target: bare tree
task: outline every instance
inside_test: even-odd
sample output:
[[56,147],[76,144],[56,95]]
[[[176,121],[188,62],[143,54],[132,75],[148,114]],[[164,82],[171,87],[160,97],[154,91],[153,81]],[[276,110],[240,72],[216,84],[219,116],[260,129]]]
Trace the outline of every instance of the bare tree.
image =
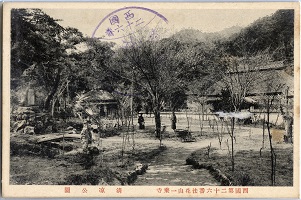
[[138,31],[125,38],[127,46],[117,50],[114,59],[116,64],[114,71],[123,78],[131,81],[133,80],[137,86],[137,89],[143,94],[144,98],[150,100],[152,111],[154,115],[156,128],[156,137],[160,139],[161,129],[161,121],[160,114],[162,109],[166,104],[167,99],[176,91],[185,91],[187,80],[185,80],[196,73],[190,69],[196,69],[201,62],[198,56],[191,55],[191,50],[190,48],[171,38],[163,38],[161,32],[165,32],[159,28],[158,29],[150,31],[146,29]]
[[[216,129],[218,134],[218,138],[220,147],[221,150],[221,145],[223,140],[224,126],[224,121],[223,117],[220,117],[216,120],[214,120],[216,124]],[[219,131],[219,126],[218,121],[219,121],[221,122],[220,129]]]
[[[235,135],[234,137],[235,123],[235,119],[234,117],[230,117],[230,122],[226,121],[225,120],[225,124],[227,128],[227,130],[231,140],[231,161],[232,171],[234,171],[235,164],[234,155],[234,143]],[[227,142],[228,144],[228,139]],[[229,145],[228,148],[229,150]],[[231,124],[228,124],[229,123]]]
[[163,105],[164,99],[164,87],[167,83],[162,83],[163,78],[161,73],[163,60],[166,59],[165,55],[160,53],[160,45],[152,35],[146,31],[144,32],[140,31],[133,34],[126,38],[127,42],[127,46],[118,50],[116,54],[115,60],[119,60],[119,64],[124,63],[119,68],[117,72],[123,77],[138,84],[141,89],[147,92],[147,97],[151,100],[153,111],[155,117],[156,131],[156,136],[160,138],[161,125],[160,112]]
[[[267,54],[267,51],[259,52],[254,55],[247,53],[249,51],[243,50],[243,57],[236,57],[227,55],[222,58],[221,62],[225,69],[225,73],[221,75],[222,81],[221,80],[222,87],[228,91],[231,104],[228,108],[227,112],[232,112],[236,113],[241,111],[245,98],[250,91],[255,88],[259,85],[263,84],[266,80],[267,76],[260,72],[266,65],[270,65],[271,61],[271,55]],[[233,116],[231,119],[231,130],[230,132],[232,152],[232,171],[234,171],[234,145],[233,143],[235,138],[234,134],[235,126],[235,122],[236,120]]]
[[[122,146],[121,155],[123,161],[123,159],[125,150],[127,142],[128,141],[129,143],[130,139],[130,134],[132,137],[132,150],[136,149],[135,148],[135,134],[133,120],[133,111],[132,107],[133,107],[132,99],[134,94],[133,95],[132,85],[127,87],[124,83],[121,83],[116,89],[116,91],[112,92],[112,94],[117,101],[118,103],[118,122],[120,119],[121,123],[121,126],[125,126],[126,128],[126,132],[122,131],[122,138],[123,138],[122,142]],[[118,126],[119,128],[119,123]]]
[[[272,140],[271,128],[270,115],[272,111],[278,109],[279,102],[276,101],[282,101],[278,99],[280,98],[281,100],[281,95],[271,94],[273,95],[264,95],[263,98],[264,106],[266,114],[265,123],[267,128],[269,139],[270,152],[271,164],[271,185],[273,186],[275,185],[276,169],[276,154],[273,147]],[[276,84],[272,82],[268,82],[270,83],[267,83],[267,89],[271,91],[283,91],[284,85],[283,83]],[[282,109],[280,105],[280,110]]]
[[203,134],[204,122],[204,117],[205,111],[204,111],[207,100],[207,97],[205,96],[201,96],[197,95],[194,99],[194,101],[198,103],[199,107],[198,105],[198,117],[200,129],[200,133],[202,137]]

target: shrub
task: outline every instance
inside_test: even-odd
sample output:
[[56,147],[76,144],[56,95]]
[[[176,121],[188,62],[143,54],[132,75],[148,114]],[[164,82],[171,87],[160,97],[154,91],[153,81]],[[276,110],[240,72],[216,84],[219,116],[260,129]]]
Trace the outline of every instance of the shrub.
[[38,156],[50,158],[54,158],[55,156],[59,154],[59,152],[57,149],[49,147],[45,145],[40,145],[28,143],[20,143],[13,141],[11,141],[10,144],[10,155],[15,156],[21,156],[25,155],[32,156]]
[[255,185],[254,182],[248,173],[241,171],[235,171],[232,175],[232,177],[231,178],[234,184],[234,185],[239,186],[251,186]]
[[61,185],[90,185],[107,184],[105,183],[112,185],[117,181],[120,185],[121,184],[118,180],[119,180],[117,176],[116,177],[116,172],[114,172],[108,168],[106,167],[100,167],[93,170],[84,171],[82,174],[74,174],[70,175],[66,178],[64,182],[58,183]]
[[78,118],[70,118],[66,120],[66,123],[68,127],[70,126],[74,128],[78,131],[81,131],[83,127],[83,122]]

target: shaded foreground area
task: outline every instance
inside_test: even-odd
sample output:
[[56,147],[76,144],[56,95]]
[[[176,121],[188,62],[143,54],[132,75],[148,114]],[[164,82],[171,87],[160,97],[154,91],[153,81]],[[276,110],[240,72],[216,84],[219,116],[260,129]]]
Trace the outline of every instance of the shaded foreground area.
[[[225,175],[227,180],[224,180],[219,177],[215,177],[225,182],[225,185],[246,186],[267,186],[271,184],[271,169],[270,152],[266,149],[260,153],[259,151],[251,150],[246,150],[238,151],[235,155],[235,170],[236,171],[232,172],[231,167],[231,161],[227,155],[226,156],[218,153],[217,149],[212,149],[209,158],[208,155],[208,148],[202,148],[192,153],[190,157],[187,160],[187,164],[190,164],[199,169],[205,169],[212,170],[214,175],[214,170],[219,170],[221,174]],[[293,186],[293,152],[292,148],[285,148],[281,149],[276,149],[275,152],[277,156],[276,171],[276,175],[275,186]]]
[[[33,136],[20,135],[11,137],[11,143],[10,184],[25,185],[114,185],[127,185],[133,183],[136,179],[138,174],[144,173],[147,167],[147,162],[166,149],[158,147],[158,142],[149,144],[137,142],[135,147],[140,150],[132,150],[129,146],[122,159],[120,149],[122,138],[118,136],[107,138],[103,140],[103,149],[101,153],[97,148],[93,148],[87,153],[82,152],[80,140],[66,141],[64,151],[56,146],[50,146],[46,144],[37,144],[32,139]],[[68,143],[72,145],[67,152]]]
[[[123,133],[121,129],[117,135],[102,138],[100,147],[96,137],[88,154],[81,151],[82,145],[80,139],[66,139],[62,147],[62,141],[53,142],[49,144],[45,143],[37,143],[37,138],[45,135],[11,134],[10,184],[23,185],[231,185],[254,186],[269,186],[271,170],[269,149],[267,145],[267,137],[265,133],[265,147],[260,151],[262,147],[262,132],[261,128],[242,126],[236,130],[235,151],[235,171],[231,172],[231,160],[228,146],[229,134],[212,130],[209,126],[205,126],[205,131],[201,134],[193,129],[192,136],[197,140],[193,142],[183,142],[175,133],[168,129],[163,136],[163,146],[159,148],[159,140],[155,138],[153,126],[148,126],[145,130],[135,132],[134,145],[132,135],[126,139],[123,157],[122,152]],[[276,186],[293,186],[293,145],[277,141],[274,136],[273,144],[277,158],[276,167]]]
[[132,138],[130,137],[126,139],[127,142],[123,159],[121,152],[123,133],[102,139],[103,150],[98,152],[94,148],[89,154],[85,154],[81,151],[81,144],[79,139],[65,140],[64,151],[61,147],[62,142],[57,142],[61,146],[53,146],[54,142],[50,145],[45,143],[41,144],[37,144],[37,139],[33,139],[42,136],[28,135],[12,134],[11,141],[11,156],[10,183],[20,185],[56,185],[60,184],[69,185],[127,185],[131,184],[136,185],[219,185],[219,182],[215,180],[208,170],[197,170],[186,164],[185,159],[198,147],[203,146],[210,137],[203,135],[203,141],[198,134],[194,135],[199,138],[197,142],[187,143],[182,143],[180,138],[173,132],[168,132],[164,135],[163,142],[163,146],[159,147],[159,140],[155,138],[154,130],[150,127],[143,131],[135,132],[135,145],[133,151]]
[[189,146],[191,144],[187,143],[178,144],[178,148],[174,142],[172,146],[172,142],[167,142],[170,148],[167,149],[152,160],[146,174],[138,177],[138,178],[134,185],[156,185],[160,186],[167,185],[172,186],[183,185],[187,186],[198,185],[215,186],[220,184],[209,172],[207,169],[195,169],[191,166],[186,164],[185,160],[192,150],[192,149],[185,148],[185,145]]

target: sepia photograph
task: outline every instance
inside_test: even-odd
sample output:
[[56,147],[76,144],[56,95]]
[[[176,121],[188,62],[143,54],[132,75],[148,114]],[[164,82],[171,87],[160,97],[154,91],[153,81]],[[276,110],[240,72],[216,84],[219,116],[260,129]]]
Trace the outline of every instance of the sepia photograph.
[[3,40],[3,150],[3,195],[9,197],[210,197],[250,198],[255,197],[299,197],[299,84],[300,56],[299,47],[299,3],[131,3],[4,3]]

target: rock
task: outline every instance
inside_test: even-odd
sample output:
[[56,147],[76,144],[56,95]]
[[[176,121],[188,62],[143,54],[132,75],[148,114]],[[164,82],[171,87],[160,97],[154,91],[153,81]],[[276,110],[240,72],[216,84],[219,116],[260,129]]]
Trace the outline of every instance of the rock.
[[44,131],[46,133],[52,133],[52,126],[47,126]]
[[137,165],[136,163],[135,170],[137,170],[141,169],[143,165],[141,163],[138,163]]
[[24,134],[28,134],[32,135],[35,134],[34,127],[30,126],[26,126],[24,129]]
[[129,175],[127,177],[127,183],[130,184],[134,182],[135,182],[135,181],[137,178],[137,173],[135,172],[129,172]]
[[224,186],[228,186],[232,185],[232,184],[229,178],[225,175],[218,169],[209,164],[204,163],[200,163],[195,160],[194,158],[190,157],[186,159],[186,163],[187,165],[191,165],[196,169],[202,169],[202,168],[206,169],[212,174],[214,178],[218,181]]
[[83,150],[81,149],[75,149],[71,151],[65,153],[64,156],[72,156],[76,155],[83,154]]
[[24,129],[26,125],[26,120],[21,120],[16,122],[15,122],[12,127],[12,130],[18,132],[20,130]]
[[71,131],[66,132],[69,134],[77,134],[76,130],[73,130]]
[[77,132],[75,128],[71,126],[69,126],[68,128],[67,126],[66,133],[69,134],[76,134]]
[[[72,151],[73,149],[73,145],[69,144],[67,144],[64,146],[64,150],[68,152]],[[60,145],[60,149],[63,149],[63,145],[61,143]]]
[[68,126],[66,130],[70,131],[74,129],[72,126],[69,126],[69,128]]
[[148,165],[144,164],[138,163],[135,168],[135,170],[137,174],[137,175],[141,175],[145,173],[147,168],[148,168]]
[[98,185],[109,185],[107,182],[106,183],[102,177],[101,180],[100,180]]
[[110,181],[110,185],[121,185],[121,183],[118,179],[114,178],[112,178],[114,179]]
[[227,186],[228,186],[232,185],[230,180],[227,178],[229,177],[227,177],[223,174],[222,173],[220,178],[222,185]]
[[17,109],[17,113],[34,113],[34,111],[32,111],[32,107],[20,107]]
[[44,127],[44,125],[42,121],[36,121],[34,126],[35,128],[35,132],[37,133],[41,133],[43,131]]
[[91,147],[90,149],[89,147],[89,152],[93,155],[99,155],[100,153],[99,149],[96,147]]
[[191,165],[196,168],[197,168],[197,167],[199,164],[194,158],[190,157],[189,156],[186,160],[186,165]]

